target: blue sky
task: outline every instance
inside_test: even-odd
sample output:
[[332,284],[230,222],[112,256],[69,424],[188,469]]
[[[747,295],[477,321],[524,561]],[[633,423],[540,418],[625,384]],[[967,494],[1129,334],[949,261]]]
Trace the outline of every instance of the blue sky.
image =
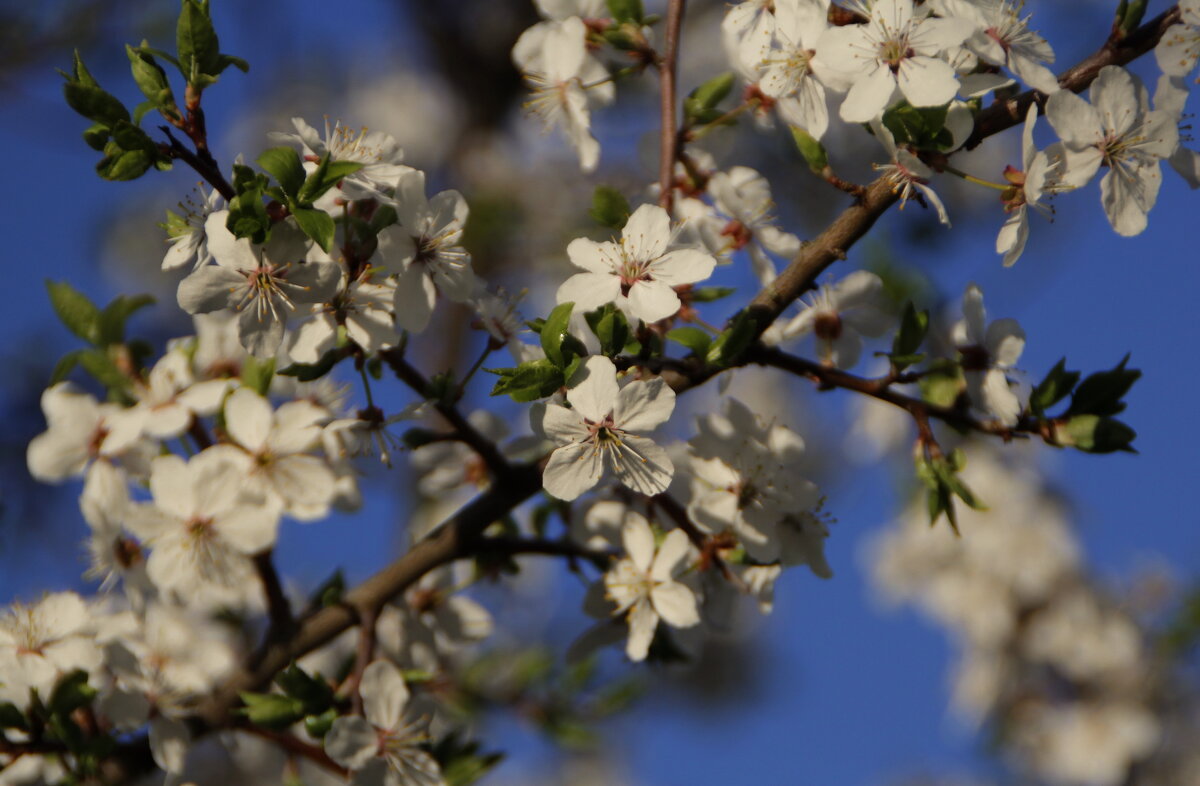
[[[991,317],[1015,317],[1030,337],[1020,365],[1036,380],[1065,353],[1071,367],[1091,371],[1111,367],[1128,351],[1145,376],[1132,391],[1126,420],[1138,430],[1138,455],[1091,456],[1066,452],[1055,454],[1055,478],[1075,502],[1084,548],[1097,572],[1119,578],[1157,554],[1186,579],[1200,574],[1200,523],[1192,500],[1200,434],[1195,399],[1200,377],[1195,359],[1200,342],[1198,247],[1193,235],[1197,197],[1170,171],[1146,232],[1132,241],[1115,236],[1104,221],[1096,185],[1059,202],[1054,224],[1036,223],[1030,247],[1015,268],[1003,269],[991,249],[996,226],[984,221],[959,228],[933,253],[902,245],[896,252],[932,272],[943,292],[958,293],[969,280],[983,285]],[[774,614],[759,627],[750,694],[721,704],[701,706],[673,689],[654,694],[639,710],[612,726],[614,749],[641,784],[725,783],[872,784],[904,771],[983,765],[980,740],[951,721],[945,709],[947,669],[951,656],[943,635],[909,613],[880,614],[859,560],[862,539],[886,521],[896,505],[884,470],[867,469],[833,487],[828,505],[839,518],[827,548],[837,577],[822,583],[803,570],[784,575]],[[55,322],[44,293],[44,278],[65,278],[101,299],[117,294],[119,285],[99,269],[98,243],[115,202],[155,191],[144,184],[106,184],[91,172],[95,156],[78,138],[84,123],[61,105],[58,76],[45,69],[31,74],[1,110],[0,147],[7,151],[8,195],[3,213],[7,305],[0,314],[4,335],[49,357],[73,348],[68,334]],[[330,537],[342,523],[299,531],[281,556],[299,567],[298,575],[315,580],[334,558],[345,562],[352,575],[363,575],[381,559],[375,544],[391,535],[392,499],[381,497],[372,501],[353,539]],[[297,47],[321,44],[349,63],[372,62],[403,42],[371,32],[393,13],[387,3],[349,0],[339,4],[339,18],[358,21],[342,34],[324,27],[326,4],[293,3],[298,37]],[[79,584],[77,551],[35,542],[19,553],[0,546],[0,599]],[[209,124],[228,121],[240,102],[252,97],[257,70],[224,78]],[[270,39],[223,27],[224,49],[262,63],[273,49]],[[1066,62],[1089,46],[1053,14],[1043,26]],[[498,741],[515,744],[519,761],[535,762],[544,748],[524,733],[501,730]],[[909,213],[888,215],[876,230],[878,237],[897,237]],[[1075,4],[1070,9],[1091,8],[1099,41],[1107,27],[1107,5]],[[170,174],[181,196],[195,179],[187,171]],[[32,481],[25,476],[2,478],[5,492]],[[36,528],[35,522],[7,521],[4,528]],[[117,85],[121,75],[97,75]],[[861,250],[849,263],[862,264]]]

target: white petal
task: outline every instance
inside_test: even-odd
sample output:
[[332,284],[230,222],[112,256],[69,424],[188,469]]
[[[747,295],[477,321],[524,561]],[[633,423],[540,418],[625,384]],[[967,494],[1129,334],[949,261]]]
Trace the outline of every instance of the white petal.
[[625,435],[622,440],[626,449],[622,451],[613,458],[614,471],[617,477],[624,485],[641,494],[653,495],[666,491],[673,477],[674,467],[667,453],[663,448],[647,438],[630,435]]
[[658,622],[658,616],[653,609],[649,600],[643,600],[635,605],[628,616],[629,628],[629,637],[626,648],[627,656],[635,662],[645,660]]
[[240,301],[242,293],[246,287],[246,278],[234,270],[218,265],[209,265],[196,270],[181,281],[177,291],[177,302],[182,309],[191,314],[207,313],[235,306]]
[[635,432],[649,432],[666,422],[669,418],[675,406],[675,393],[660,376],[647,381],[633,381],[619,391],[613,413],[614,421],[618,428]]
[[254,391],[247,388],[239,388],[230,395],[225,404],[225,413],[226,429],[231,437],[241,446],[251,452],[257,452],[265,446],[273,424],[273,415],[270,403]]
[[632,259],[644,261],[654,260],[663,255],[670,239],[670,220],[666,211],[658,205],[644,204],[637,208],[629,218],[622,232],[622,244],[627,255]]
[[573,264],[586,271],[599,274],[613,274],[619,264],[619,251],[613,243],[609,242],[599,243],[586,238],[577,238],[570,243],[567,248],[568,257]]
[[378,728],[386,730],[399,729],[403,722],[403,712],[409,698],[409,692],[401,672],[392,662],[383,659],[374,661],[365,668],[359,688],[364,704],[364,714],[369,721]]
[[546,492],[559,499],[567,501],[573,500],[596,485],[600,479],[603,471],[599,452],[589,444],[574,443],[557,449],[551,455],[543,474],[543,486]]
[[252,555],[270,548],[275,544],[279,521],[278,512],[272,507],[265,507],[257,505],[244,504],[214,520],[213,525],[223,540],[236,550],[247,555]]
[[930,57],[915,56],[905,58],[901,63],[897,78],[899,89],[912,105],[916,107],[940,106],[947,103],[953,99],[958,89],[958,85],[953,68],[943,60]]
[[847,122],[857,123],[868,122],[880,115],[887,107],[896,88],[896,81],[889,69],[878,65],[869,73],[857,79],[847,94],[839,110],[840,117]]
[[616,376],[616,370],[611,360],[601,355],[593,355],[586,358],[569,381],[570,388],[567,393],[567,399],[582,416],[593,422],[600,422],[613,412],[619,392]]
[[651,600],[658,615],[666,622],[674,627],[683,628],[699,625],[700,619],[695,596],[688,587],[680,583],[672,581],[654,587],[651,591]]
[[669,285],[663,282],[654,280],[638,280],[630,287],[628,297],[629,309],[633,316],[648,324],[665,319],[677,313],[681,305],[679,297]]
[[613,302],[620,293],[620,278],[610,272],[603,274],[586,272],[571,276],[560,286],[556,294],[556,303],[571,302],[575,304],[574,312],[583,313],[591,311],[606,303]]
[[630,513],[626,519],[622,529],[622,546],[635,567],[644,574],[649,572],[655,556],[655,543],[653,533],[646,519],[639,514]]
[[436,302],[436,290],[432,279],[420,265],[413,265],[397,277],[397,284],[395,292],[394,309],[396,323],[400,328],[413,332],[421,332],[427,327]]
[[163,511],[180,519],[187,520],[198,512],[197,501],[194,496],[194,486],[193,473],[181,458],[172,454],[155,458],[151,468],[150,487],[157,507]]
[[685,532],[679,529],[674,529],[667,534],[662,543],[650,569],[650,575],[652,579],[664,582],[670,580],[676,571],[679,564],[687,555],[689,548],[689,541]]
[[360,769],[376,756],[378,749],[378,740],[375,730],[367,720],[358,716],[336,718],[324,740],[325,752],[339,764],[353,770]]
[[702,281],[710,277],[717,262],[710,254],[694,249],[677,249],[662,256],[650,264],[649,270],[654,279],[667,284],[673,287]]
[[989,325],[986,332],[985,347],[996,365],[1003,367],[1012,367],[1019,359],[1024,347],[1026,338],[1025,333],[1016,320],[1009,318],[995,320]]

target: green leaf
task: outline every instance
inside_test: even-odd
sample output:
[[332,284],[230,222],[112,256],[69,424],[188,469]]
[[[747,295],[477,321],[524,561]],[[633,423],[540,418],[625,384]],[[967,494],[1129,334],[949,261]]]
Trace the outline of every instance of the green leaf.
[[1065,370],[1065,357],[1058,362],[1032,392],[1030,398],[1030,406],[1033,413],[1039,416],[1043,416],[1046,410],[1066,397],[1073,389],[1080,379],[1080,372]]
[[623,351],[630,338],[630,330],[626,317],[615,305],[610,303],[601,308],[586,314],[585,318],[589,326],[599,341],[602,353],[611,357],[618,355]]
[[306,175],[302,162],[296,150],[290,147],[276,147],[267,150],[260,154],[256,160],[260,167],[271,175],[289,197],[295,198],[305,181]]
[[51,374],[48,385],[52,386],[64,380],[75,367],[79,364],[80,355],[87,350],[76,350],[63,355],[56,364]]
[[275,676],[275,682],[288,696],[301,702],[305,715],[317,715],[324,712],[332,706],[335,692],[328,682],[318,674],[314,676],[308,674],[293,662],[289,667]]
[[[156,63],[152,55],[141,48],[136,49],[126,44],[126,52],[131,64],[133,78],[150,105],[157,108],[166,116],[178,118],[179,114],[174,96],[164,69]],[[135,124],[140,119],[140,115],[135,114]]]
[[105,350],[101,349],[82,350],[78,356],[78,363],[95,379],[111,391],[123,391],[127,389],[129,384],[128,378],[117,366]]
[[[735,75],[731,72],[726,72],[710,79],[690,92],[683,102],[685,123],[690,126],[710,123],[718,119],[723,113],[716,107],[730,92],[735,82]],[[737,122],[731,119],[730,124]]]
[[557,367],[562,368],[573,358],[566,356],[563,350],[563,344],[565,337],[569,335],[569,323],[574,304],[568,301],[555,307],[545,321],[540,332],[540,341],[547,358]]
[[962,391],[964,384],[960,369],[957,364],[952,361],[943,359],[934,363],[932,367],[921,377],[918,383],[924,400],[937,406],[946,407],[952,407]]
[[265,241],[270,228],[270,221],[263,199],[263,193],[267,183],[267,178],[244,165],[234,165],[233,170],[233,187],[237,193],[229,205],[229,213],[226,223],[227,228],[238,238],[248,238],[253,243],[261,243]]
[[795,145],[813,173],[821,176],[829,166],[827,153],[821,142],[809,134],[804,128],[797,126],[790,126],[791,132]]
[[356,172],[362,168],[362,164],[349,161],[333,161],[330,157],[330,153],[326,153],[319,162],[317,167],[304,181],[296,196],[299,203],[307,205],[312,203],[347,176]]
[[0,729],[9,728],[13,728],[24,730],[28,729],[28,723],[22,712],[12,702],[0,702]]
[[976,510],[987,510],[987,506],[965,485],[957,475],[955,469],[944,459],[933,460],[933,469],[940,483],[950,492],[957,496],[970,507]]
[[82,670],[75,670],[59,679],[52,692],[48,707],[52,714],[66,716],[75,710],[90,704],[97,694],[97,689],[89,685],[87,672]]
[[225,54],[219,54],[215,74],[220,74],[229,67],[232,66],[246,74],[249,70],[249,63],[244,59],[236,56]]
[[188,83],[201,89],[212,82],[199,77],[219,74],[219,45],[218,38],[210,17],[208,0],[182,0],[181,10],[177,25],[176,33],[177,55],[181,72]]
[[527,402],[550,396],[565,384],[564,371],[548,359],[540,359],[524,363],[515,368],[497,369],[485,369],[490,373],[498,374],[499,378],[489,395],[508,395],[516,402]]
[[1114,26],[1122,36],[1127,36],[1137,29],[1143,19],[1149,0],[1121,0],[1114,21]]
[[702,358],[707,355],[712,339],[707,332],[697,327],[688,326],[673,329],[666,334],[666,338],[684,346],[694,355]]
[[47,280],[45,284],[54,310],[61,322],[75,335],[91,344],[97,344],[99,340],[101,312],[89,298],[64,281],[58,282]]
[[347,357],[347,353],[338,349],[330,349],[314,364],[306,364],[294,363],[275,373],[284,376],[295,377],[298,381],[307,382],[318,379],[329,373],[338,362]]
[[91,85],[76,81],[69,81],[63,85],[64,96],[69,106],[79,114],[92,121],[110,126],[121,120],[129,121],[131,115],[121,101],[93,83]]
[[892,363],[900,370],[920,360],[922,356],[917,353],[925,338],[929,324],[929,311],[918,312],[911,301],[907,304],[902,317],[900,327],[894,339],[891,357]]
[[606,0],[606,4],[613,19],[618,23],[629,22],[640,25],[644,18],[644,10],[641,0]]
[[903,101],[884,113],[883,124],[893,135],[898,145],[910,145],[919,149],[941,150],[953,143],[952,134],[945,127],[948,105],[922,108],[914,107]]
[[692,289],[690,293],[690,300],[694,303],[712,302],[729,296],[736,292],[736,288],[732,287],[721,287],[712,286],[708,287],[700,287]]
[[1072,416],[1058,433],[1060,443],[1085,452],[1101,454],[1119,451],[1136,453],[1131,444],[1136,437],[1136,433],[1131,427],[1113,418],[1087,414]]
[[757,320],[751,311],[744,309],[735,316],[730,327],[721,333],[712,343],[707,352],[706,357],[707,362],[721,366],[727,366],[731,363],[747,349],[757,336]]
[[89,87],[99,87],[99,84],[87,69],[83,62],[78,49],[73,50],[73,73],[69,76],[64,74],[70,81],[74,81]]
[[237,710],[250,720],[253,724],[272,729],[283,729],[304,718],[303,705],[299,700],[283,695],[242,692],[238,694],[246,706]]
[[332,217],[324,211],[312,208],[293,208],[292,213],[302,231],[316,242],[324,251],[328,252],[332,246],[335,236],[336,225]]
[[84,131],[82,135],[86,144],[93,149],[97,151],[103,151],[111,135],[110,129],[108,125],[101,123],[96,123]]
[[[107,144],[104,150],[105,156],[96,166],[97,174],[108,181],[126,181],[137,179],[156,163],[157,156],[152,152],[142,149],[129,149],[124,147],[114,139]],[[129,128],[137,128],[129,124]]]
[[1088,414],[1102,416],[1109,416],[1121,413],[1127,405],[1121,400],[1141,376],[1141,370],[1125,368],[1130,356],[1126,355],[1116,367],[1110,370],[1089,375],[1073,392],[1071,404],[1066,415]]
[[334,721],[339,717],[339,711],[335,708],[331,708],[320,714],[309,716],[305,718],[305,728],[307,733],[312,737],[319,740],[324,738],[331,728]]
[[143,294],[134,296],[119,296],[109,303],[99,315],[98,328],[98,343],[105,346],[113,344],[123,343],[125,338],[125,325],[129,317],[138,310],[155,303],[154,297],[148,294]]
[[621,192],[609,186],[600,185],[594,190],[592,201],[592,205],[588,215],[599,224],[618,231],[623,228],[631,213],[629,203]]

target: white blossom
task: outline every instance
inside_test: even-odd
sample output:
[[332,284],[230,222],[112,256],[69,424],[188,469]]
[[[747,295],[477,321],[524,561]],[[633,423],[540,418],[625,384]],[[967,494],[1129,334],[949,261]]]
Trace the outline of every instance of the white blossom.
[[94,643],[92,615],[83,599],[74,592],[60,592],[47,595],[31,606],[17,603],[5,610],[0,621],[0,701],[10,701],[22,708],[28,706],[31,690],[35,690],[44,700],[48,698],[58,678],[79,669],[91,672],[101,664],[101,653]]
[[1023,0],[935,0],[932,7],[939,15],[969,21],[976,29],[964,44],[982,60],[995,66],[1005,66],[1024,83],[1048,95],[1060,90],[1056,76],[1043,64],[1055,62],[1054,51],[1043,37],[1029,29],[1029,15],[1021,16],[1024,5]]
[[268,135],[273,141],[299,145],[304,156],[309,170],[315,169],[317,162],[327,154],[331,161],[346,161],[361,164],[361,168],[343,178],[335,192],[340,190],[348,199],[377,198],[390,202],[389,193],[397,178],[412,168],[402,164],[404,157],[403,150],[391,135],[381,132],[371,132],[364,128],[355,130],[336,121],[332,127],[326,117],[323,137],[302,118],[293,117],[291,121],[296,134],[273,132]]
[[168,211],[168,223],[161,225],[167,230],[169,247],[163,259],[161,267],[164,271],[190,267],[194,270],[209,263],[212,257],[207,245],[207,233],[205,227],[209,215],[224,208],[224,200],[216,190],[206,191],[202,185],[199,190],[203,201],[197,207],[189,201],[187,205],[182,205],[186,211],[183,217]]
[[1008,216],[996,239],[996,252],[1003,255],[1003,264],[1007,267],[1013,265],[1024,251],[1028,237],[1028,208],[1033,208],[1044,214],[1050,214],[1053,210],[1041,202],[1043,196],[1050,195],[1066,189],[1057,179],[1062,160],[1051,160],[1047,153],[1036,149],[1033,139],[1033,132],[1038,112],[1036,104],[1031,104],[1026,116],[1022,138],[1022,170],[1017,170],[1011,166],[1005,169],[1005,178],[1013,187],[1002,196]]
[[650,495],[665,491],[675,469],[665,450],[638,432],[651,432],[668,419],[674,407],[675,395],[660,376],[647,381],[636,380],[619,387],[613,362],[604,356],[590,356],[581,365],[569,383],[566,399],[571,408],[549,402],[541,412],[534,411],[534,427],[560,446],[552,453],[544,471],[543,484],[548,493],[563,500],[573,500],[597,484],[606,471],[610,471],[626,486],[639,493]]
[[1155,54],[1158,65],[1165,75],[1173,77],[1187,77],[1192,73],[1200,56],[1200,0],[1180,0],[1178,4],[1181,22],[1168,28],[1156,46]]
[[805,296],[803,310],[782,328],[782,337],[787,339],[812,333],[816,339],[819,357],[823,363],[845,369],[856,365],[861,354],[863,336],[879,337],[894,323],[880,277],[868,271],[856,271],[834,285],[821,285],[815,293]]
[[975,407],[1009,426],[1015,425],[1023,408],[1021,400],[1011,388],[1006,372],[1016,364],[1025,347],[1025,333],[1015,319],[1007,318],[987,323],[982,291],[972,283],[966,289],[962,302],[964,319],[956,324],[953,331],[953,339],[961,355],[963,372],[967,385],[968,396]]
[[673,287],[696,283],[709,277],[716,264],[712,256],[696,249],[682,248],[668,251],[672,238],[670,219],[666,211],[657,205],[641,205],[629,218],[623,230],[620,242],[597,242],[579,237],[569,244],[567,251],[572,263],[585,271],[574,275],[560,286],[556,295],[558,303],[573,302],[577,311],[587,312],[613,301],[634,318],[650,323],[670,317],[679,310],[681,302]]
[[660,619],[677,628],[693,627],[700,622],[696,598],[691,589],[675,579],[684,568],[690,544],[684,532],[678,529],[670,531],[656,550],[654,535],[647,521],[639,515],[634,514],[627,518],[622,531],[622,542],[627,555],[603,576],[607,597],[618,605],[613,615],[625,615],[630,631],[625,653],[631,660],[640,661],[645,659]]
[[776,108],[787,123],[804,129],[815,138],[822,139],[828,127],[828,111],[823,80],[832,78],[833,74],[825,71],[818,52],[822,51],[821,38],[830,27],[827,20],[829,0],[775,0],[775,39],[778,45],[762,58],[762,77],[759,84],[763,94],[776,100]]

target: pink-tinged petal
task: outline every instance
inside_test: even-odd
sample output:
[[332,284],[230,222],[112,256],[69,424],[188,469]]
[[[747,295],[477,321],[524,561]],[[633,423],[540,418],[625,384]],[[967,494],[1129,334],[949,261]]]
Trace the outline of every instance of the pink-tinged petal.
[[1099,114],[1096,109],[1073,92],[1060,90],[1049,97],[1046,104],[1046,117],[1060,139],[1070,148],[1081,148],[1103,144],[1104,132]]
[[266,446],[273,422],[273,413],[270,403],[254,391],[247,388],[239,388],[230,395],[225,404],[225,413],[226,429],[232,439],[248,451],[257,452]]
[[668,624],[678,628],[687,628],[699,624],[700,618],[696,598],[692,591],[685,585],[672,581],[654,587],[650,594],[651,601],[659,617]]
[[646,574],[650,571],[655,555],[655,542],[653,533],[646,519],[639,514],[630,513],[626,518],[621,530],[622,545],[627,555],[640,574]]
[[614,410],[619,392],[615,367],[610,359],[601,355],[593,355],[586,358],[569,381],[568,400],[581,416],[593,422],[603,421]]
[[710,277],[716,265],[716,260],[711,254],[695,249],[678,249],[665,254],[650,264],[649,271],[653,278],[672,287],[700,282]]
[[603,274],[613,274],[620,266],[620,250],[613,242],[598,242],[585,238],[577,238],[570,243],[567,248],[567,253],[572,264],[590,273]]
[[375,757],[378,750],[378,737],[370,722],[360,716],[344,716],[336,719],[324,740],[325,751],[334,761],[352,770],[359,770]]
[[839,110],[840,117],[847,122],[857,123],[868,122],[880,115],[887,107],[896,89],[896,80],[889,69],[882,66],[876,66],[872,71],[858,78],[848,92]]
[[985,347],[995,364],[1001,367],[1013,367],[1022,355],[1026,340],[1025,333],[1016,320],[1009,318],[995,320],[988,326],[986,334]]
[[681,305],[681,300],[669,284],[655,280],[638,280],[630,287],[627,297],[630,314],[648,324],[665,319],[677,313]]
[[191,518],[199,509],[200,500],[195,499],[193,473],[183,459],[173,455],[166,455],[155,458],[151,467],[150,488],[156,506],[164,512],[184,520]]
[[586,272],[571,276],[560,286],[556,294],[556,301],[560,303],[571,302],[575,304],[575,312],[586,313],[614,300],[620,295],[620,279],[610,272],[605,274]]
[[665,209],[657,205],[645,204],[637,208],[629,218],[622,232],[622,247],[629,258],[647,262],[661,257],[665,252],[670,239],[670,219]]
[[649,496],[664,492],[669,486],[674,473],[674,466],[665,449],[646,438],[626,434],[622,438],[622,445],[619,451],[613,451],[612,461],[615,476],[627,487],[639,493]]
[[225,543],[242,554],[251,555],[261,552],[272,547],[276,540],[279,522],[278,512],[275,508],[249,504],[243,504],[213,520],[213,526]]
[[626,647],[626,655],[635,662],[645,660],[658,623],[658,616],[653,609],[648,599],[644,599],[634,605],[628,616],[629,630],[629,637]]
[[912,106],[919,107],[942,106],[953,99],[958,89],[958,85],[954,70],[947,62],[936,58],[916,56],[903,59],[897,77],[897,82],[900,90]]
[[397,730],[403,725],[403,713],[409,698],[409,691],[402,675],[398,668],[390,662],[382,659],[373,662],[365,668],[359,688],[363,700],[365,718],[378,728],[386,730]]
[[650,568],[650,577],[656,581],[664,582],[669,581],[676,572],[680,562],[687,556],[689,548],[689,542],[686,534],[681,529],[673,529],[666,535]]
[[651,432],[668,420],[675,406],[675,393],[660,376],[650,380],[631,382],[619,391],[613,413],[615,425],[620,429],[635,432]]
[[234,270],[220,266],[211,265],[202,267],[189,275],[180,282],[177,291],[177,301],[179,306],[189,314],[202,314],[233,307],[239,303],[246,288],[246,278]]
[[435,305],[437,293],[432,279],[420,265],[414,265],[398,276],[394,302],[394,311],[397,325],[401,328],[413,332],[421,332],[427,327]]
[[589,444],[583,443],[575,443],[556,449],[548,460],[543,476],[543,486],[546,492],[559,499],[566,501],[572,501],[596,485],[600,479],[603,471],[599,451]]
[[545,405],[539,422],[541,430],[548,439],[561,443],[579,442],[585,440],[588,436],[589,432],[583,418],[577,410],[567,408],[557,404],[550,403]]

